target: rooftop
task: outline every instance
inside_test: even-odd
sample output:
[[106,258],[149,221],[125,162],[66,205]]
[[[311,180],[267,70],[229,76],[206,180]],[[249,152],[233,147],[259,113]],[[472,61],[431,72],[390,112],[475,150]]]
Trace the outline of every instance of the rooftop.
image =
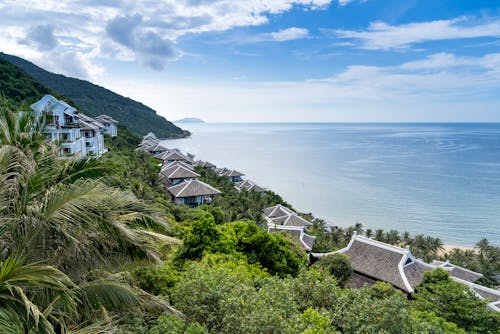
[[185,181],[177,185],[168,188],[168,190],[174,197],[179,198],[191,197],[211,195],[217,195],[221,193],[220,191],[209,185],[205,183],[198,180],[188,180],[190,181]]

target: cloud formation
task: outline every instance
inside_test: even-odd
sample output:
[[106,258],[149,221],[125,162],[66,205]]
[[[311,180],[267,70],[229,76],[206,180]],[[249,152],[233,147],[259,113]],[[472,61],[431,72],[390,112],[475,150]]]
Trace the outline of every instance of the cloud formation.
[[[195,115],[212,122],[225,121],[243,122],[266,121],[290,121],[385,122],[412,122],[433,121],[438,122],[461,121],[500,121],[500,116],[496,111],[500,106],[500,100],[487,98],[495,95],[500,85],[500,52],[477,57],[461,57],[454,54],[441,54],[437,53],[415,61],[386,66],[372,66],[356,65],[348,66],[338,74],[323,78],[298,81],[252,82],[236,85],[160,84],[144,82],[126,83],[112,82],[116,89],[126,95],[146,98],[157,110],[169,110],[168,118],[181,118],[184,114]],[[170,96],[167,103],[164,98],[164,94]],[[466,63],[467,69],[459,65]]]
[[25,43],[36,47],[39,51],[45,51],[53,49],[59,45],[58,41],[54,34],[55,27],[51,25],[41,25],[35,26],[30,28],[27,32],[26,37],[19,42]]
[[[28,0],[4,0],[0,5],[0,44],[9,46],[3,50],[34,60],[42,60],[50,55],[45,52],[57,50],[62,54],[70,52],[80,59],[80,64],[97,63],[96,59],[136,60],[152,69],[161,70],[167,62],[178,58],[184,53],[176,47],[176,41],[183,36],[211,32],[222,32],[238,27],[258,26],[267,23],[270,15],[280,14],[290,10],[297,6],[305,10],[317,10],[326,8],[333,0],[275,0],[271,1],[253,0],[185,0],[139,1],[113,0],[104,1],[90,0],[78,0],[68,1],[48,0],[41,2],[35,2]],[[308,31],[298,28],[291,28],[268,35],[269,40],[282,41],[305,37]],[[50,22],[50,25],[40,25],[26,28],[26,22]],[[81,75],[81,71],[76,72],[62,67],[58,70],[69,75]]]
[[165,39],[153,31],[140,28],[143,21],[142,15],[136,14],[132,16],[119,16],[109,21],[105,28],[108,35],[112,40],[134,52],[137,59],[150,68],[156,70],[163,70],[165,62],[176,58],[179,52],[175,49],[174,44],[171,40]]
[[357,46],[364,49],[373,50],[385,50],[407,48],[412,45],[418,43],[433,41],[487,37],[500,37],[500,20],[497,19],[490,22],[480,23],[475,23],[471,18],[465,17],[460,17],[450,20],[438,20],[434,21],[413,23],[398,25],[391,25],[384,22],[372,22],[367,30],[334,30],[335,35],[343,39],[349,39],[358,42]]
[[283,29],[276,32],[269,33],[269,36],[274,40],[280,42],[293,40],[306,38],[309,34],[309,30],[304,28],[290,27],[292,28]]

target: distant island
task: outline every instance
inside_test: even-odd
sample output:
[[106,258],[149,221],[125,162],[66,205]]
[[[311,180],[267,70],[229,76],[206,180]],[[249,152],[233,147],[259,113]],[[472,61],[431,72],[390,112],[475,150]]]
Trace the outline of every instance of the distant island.
[[199,118],[191,117],[187,117],[189,118],[184,118],[174,121],[174,123],[206,123],[205,121]]

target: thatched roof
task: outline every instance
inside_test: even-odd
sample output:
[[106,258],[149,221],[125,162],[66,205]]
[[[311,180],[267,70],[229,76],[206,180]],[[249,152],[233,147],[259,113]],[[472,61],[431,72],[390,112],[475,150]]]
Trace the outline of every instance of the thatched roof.
[[179,198],[192,197],[210,195],[217,195],[221,193],[220,191],[209,185],[205,183],[198,180],[188,180],[190,181],[185,181],[177,185],[168,188],[168,190],[174,197]]
[[198,167],[207,168],[213,168],[217,167],[215,165],[211,163],[206,161],[199,160],[194,163],[194,166]]
[[[115,120],[111,117],[107,115],[103,114],[98,116],[97,115],[96,119],[111,123],[116,124],[120,123],[119,122]],[[152,134],[151,131],[150,134]],[[154,134],[153,135],[154,137]]]
[[353,270],[364,275],[380,280],[388,282],[406,292],[413,292],[413,288],[410,285],[402,268],[405,258],[407,250],[385,244],[366,238],[355,236],[351,241],[349,246],[339,252],[348,256]]
[[184,161],[189,162],[190,160],[188,157],[179,152],[175,151],[167,151],[163,153],[158,154],[160,155],[154,156],[165,161]]
[[318,258],[336,253],[344,254],[348,256],[352,267],[355,272],[371,279],[385,281],[406,292],[413,292],[415,287],[421,283],[424,273],[437,268],[441,268],[450,272],[451,278],[455,281],[468,286],[479,298],[492,300],[487,306],[496,311],[500,311],[500,291],[488,288],[474,283],[465,279],[475,279],[481,274],[473,272],[469,270],[446,262],[438,261],[434,261],[430,264],[414,257],[411,253],[409,249],[402,248],[390,245],[362,236],[354,235],[351,240],[348,246],[338,251],[329,253],[312,253],[313,257]]
[[271,218],[271,221],[274,223],[287,226],[310,226],[313,224],[312,223],[294,213],[293,214],[281,216],[282,217]]
[[311,251],[316,237],[309,235],[305,233],[305,228],[298,226],[285,226],[273,224],[268,224],[268,232],[272,233],[275,232],[283,232],[287,234],[292,236],[295,241],[300,244],[302,248],[308,251]]
[[95,119],[91,117],[84,114],[78,113],[77,116],[81,129],[86,130],[99,130],[105,127],[104,125]]
[[174,167],[182,166],[189,169],[194,171],[194,167],[188,163],[183,161],[173,161],[166,163],[165,161],[162,167],[161,166],[161,171]]
[[160,172],[161,175],[169,179],[176,179],[195,178],[200,176],[200,175],[192,170],[181,165],[176,165],[178,166],[173,166],[164,170]]
[[446,262],[434,260],[431,264],[446,270],[449,271],[451,276],[459,278],[469,282],[474,282],[478,280],[484,276],[480,273],[475,272],[465,268]]
[[235,185],[238,189],[245,189],[248,191],[253,191],[261,193],[266,191],[267,190],[257,185],[253,182],[249,180],[243,180],[245,181],[236,182]]
[[280,204],[277,204],[277,205],[263,209],[263,213],[266,217],[271,218],[282,217],[282,216],[295,214],[295,212],[288,208]]

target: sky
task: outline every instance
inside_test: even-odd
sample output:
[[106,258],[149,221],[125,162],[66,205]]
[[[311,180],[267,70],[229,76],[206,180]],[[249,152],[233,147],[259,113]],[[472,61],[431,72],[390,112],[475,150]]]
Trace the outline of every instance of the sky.
[[210,122],[500,122],[500,0],[160,0],[0,0],[0,51],[22,57],[50,71],[88,80],[148,105],[171,121],[185,117],[198,117]]

